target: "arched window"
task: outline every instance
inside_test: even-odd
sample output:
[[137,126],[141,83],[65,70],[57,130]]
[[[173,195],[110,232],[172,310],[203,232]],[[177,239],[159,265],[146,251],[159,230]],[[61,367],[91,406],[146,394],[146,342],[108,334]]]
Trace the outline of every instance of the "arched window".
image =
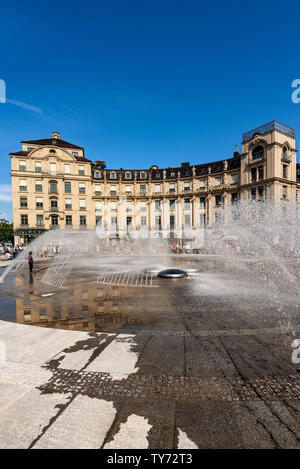
[[252,154],[252,158],[254,159],[263,158],[264,154],[264,148],[260,145],[261,146],[257,146],[253,149]]

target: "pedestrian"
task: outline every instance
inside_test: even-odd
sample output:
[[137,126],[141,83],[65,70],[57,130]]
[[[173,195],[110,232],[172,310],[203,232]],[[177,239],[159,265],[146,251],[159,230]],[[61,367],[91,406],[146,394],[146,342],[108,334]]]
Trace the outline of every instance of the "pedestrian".
[[33,275],[33,260],[32,251],[29,251],[28,260],[29,270],[29,274],[31,278]]

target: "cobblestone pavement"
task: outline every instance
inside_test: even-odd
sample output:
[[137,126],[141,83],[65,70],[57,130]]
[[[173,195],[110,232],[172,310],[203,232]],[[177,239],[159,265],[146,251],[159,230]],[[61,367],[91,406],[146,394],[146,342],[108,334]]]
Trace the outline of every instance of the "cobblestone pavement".
[[124,380],[113,381],[108,373],[77,371],[62,369],[55,369],[52,378],[44,385],[39,388],[43,393],[78,393],[97,398],[132,397],[146,399],[192,399],[198,401],[242,401],[269,400],[273,401],[294,400],[300,400],[300,375],[283,376],[279,375],[247,377],[243,379],[236,376],[230,378],[214,377],[208,378],[177,376],[152,376],[132,375]]

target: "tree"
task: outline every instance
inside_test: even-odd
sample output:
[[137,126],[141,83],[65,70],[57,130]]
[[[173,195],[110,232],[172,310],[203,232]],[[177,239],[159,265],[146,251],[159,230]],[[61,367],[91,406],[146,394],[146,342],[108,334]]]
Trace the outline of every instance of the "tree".
[[0,226],[0,242],[9,242],[9,241],[13,242],[14,238],[14,235],[13,224],[3,224],[1,225]]

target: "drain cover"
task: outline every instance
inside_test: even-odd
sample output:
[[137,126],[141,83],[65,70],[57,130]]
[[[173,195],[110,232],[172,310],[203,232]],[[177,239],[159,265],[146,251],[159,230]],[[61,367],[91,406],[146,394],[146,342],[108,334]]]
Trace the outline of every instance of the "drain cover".
[[187,276],[187,272],[184,271],[179,269],[167,269],[158,273],[158,277],[163,278],[182,278]]

